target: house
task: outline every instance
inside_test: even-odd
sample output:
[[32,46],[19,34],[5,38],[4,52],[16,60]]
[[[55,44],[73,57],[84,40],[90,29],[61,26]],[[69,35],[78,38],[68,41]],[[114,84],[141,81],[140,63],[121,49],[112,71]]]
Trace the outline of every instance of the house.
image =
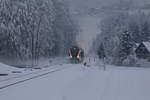
[[143,42],[139,44],[138,43],[136,48],[135,50],[136,56],[136,57],[142,59],[149,59],[150,57],[150,42]]

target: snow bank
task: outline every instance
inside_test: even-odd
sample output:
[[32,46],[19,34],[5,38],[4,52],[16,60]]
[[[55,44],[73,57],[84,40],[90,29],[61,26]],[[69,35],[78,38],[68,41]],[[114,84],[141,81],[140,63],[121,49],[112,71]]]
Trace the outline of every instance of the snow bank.
[[21,71],[21,69],[10,66],[2,63],[0,63],[0,74],[8,74],[12,72],[13,71]]

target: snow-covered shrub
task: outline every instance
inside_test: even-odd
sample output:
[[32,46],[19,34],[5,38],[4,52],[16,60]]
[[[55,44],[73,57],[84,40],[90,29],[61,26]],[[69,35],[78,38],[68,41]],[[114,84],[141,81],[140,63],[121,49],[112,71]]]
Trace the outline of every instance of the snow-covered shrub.
[[144,59],[137,59],[137,61],[135,65],[137,67],[141,67],[150,68],[150,62],[148,60]]
[[129,55],[123,62],[122,64],[126,66],[135,66],[137,62],[137,59],[135,55]]

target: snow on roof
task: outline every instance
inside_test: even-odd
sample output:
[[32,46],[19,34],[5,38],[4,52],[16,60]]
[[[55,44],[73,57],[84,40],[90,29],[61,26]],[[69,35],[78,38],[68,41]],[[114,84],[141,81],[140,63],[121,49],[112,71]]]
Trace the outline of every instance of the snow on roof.
[[143,42],[143,43],[150,52],[150,42]]
[[133,47],[134,52],[137,48],[138,46],[139,48],[140,43],[135,43],[135,44]]

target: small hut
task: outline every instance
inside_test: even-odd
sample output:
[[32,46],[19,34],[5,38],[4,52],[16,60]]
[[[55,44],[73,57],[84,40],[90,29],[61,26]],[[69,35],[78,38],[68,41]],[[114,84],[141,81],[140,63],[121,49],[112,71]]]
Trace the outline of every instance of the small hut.
[[136,49],[135,50],[135,51],[137,58],[142,59],[150,59],[150,42],[143,42],[139,44],[138,44]]

